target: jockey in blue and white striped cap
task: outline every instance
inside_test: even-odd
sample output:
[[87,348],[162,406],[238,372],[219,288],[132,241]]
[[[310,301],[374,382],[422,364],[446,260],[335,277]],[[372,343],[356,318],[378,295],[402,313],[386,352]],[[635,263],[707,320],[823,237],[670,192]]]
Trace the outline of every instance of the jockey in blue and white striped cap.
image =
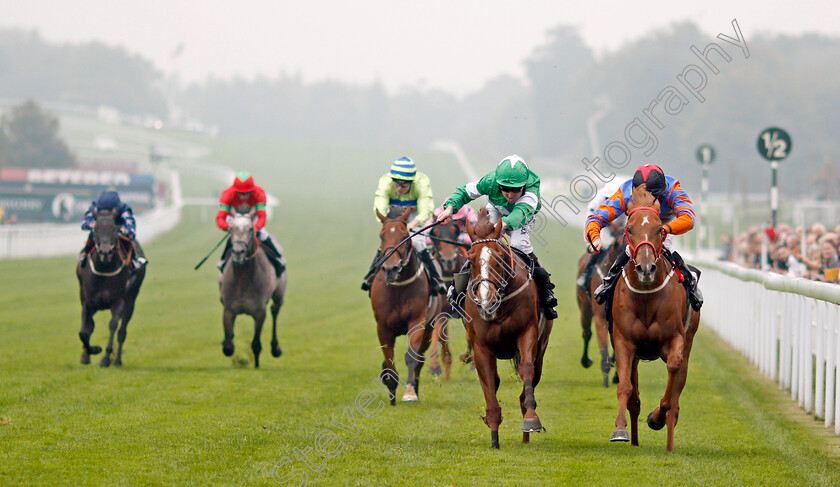
[[391,178],[409,181],[414,181],[417,173],[415,164],[414,164],[413,160],[407,157],[401,157],[392,164],[390,171]]

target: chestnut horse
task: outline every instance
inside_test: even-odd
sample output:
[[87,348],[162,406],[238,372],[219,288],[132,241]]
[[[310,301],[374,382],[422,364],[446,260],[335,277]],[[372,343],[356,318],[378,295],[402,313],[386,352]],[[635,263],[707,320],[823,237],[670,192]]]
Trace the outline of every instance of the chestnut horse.
[[[613,300],[613,343],[619,383],[617,390],[619,409],[611,441],[629,441],[638,446],[638,418],[641,406],[639,393],[637,368],[639,361],[661,359],[666,362],[668,374],[667,387],[658,407],[649,414],[647,421],[650,428],[658,430],[667,425],[666,450],[674,450],[674,431],[679,415],[679,398],[686,382],[689,358],[694,336],[699,326],[700,314],[687,305],[686,291],[672,263],[663,257],[663,240],[665,235],[660,217],[660,204],[643,184],[633,190],[632,199],[628,207],[628,219],[625,232],[631,259],[622,271],[622,275],[617,282]],[[627,433],[626,409],[630,411],[631,427],[631,438]]]
[[523,416],[523,442],[528,444],[531,432],[540,432],[543,428],[535,411],[536,405],[534,390],[540,380],[544,356],[553,322],[543,320],[536,287],[529,268],[502,239],[503,232],[501,218],[495,225],[489,221],[487,209],[481,209],[475,227],[468,221],[466,226],[473,243],[468,253],[471,275],[464,304],[464,318],[475,364],[486,402],[486,415],[483,419],[490,429],[492,447],[499,448],[498,428],[502,421],[501,408],[496,396],[500,380],[497,370],[497,359],[514,359],[514,365],[523,382],[520,405]]
[[[587,290],[582,289],[576,285],[576,296],[580,314],[581,325],[583,332],[583,353],[581,359],[581,365],[585,368],[589,368],[593,362],[589,357],[588,352],[589,343],[592,336],[592,321],[595,320],[595,329],[601,358],[600,362],[604,388],[609,388],[609,374],[614,362],[609,350],[610,336],[609,332],[605,305],[597,303],[592,297],[595,290],[602,282],[623,246],[625,240],[618,238],[613,241],[607,252],[600,253],[592,276],[586,284]],[[578,262],[577,278],[582,274],[591,255],[587,251]],[[613,383],[618,383],[618,376],[614,374]]]
[[[467,254],[465,248],[469,245],[456,243],[461,231],[455,223],[438,226],[430,230],[430,237],[432,241],[432,252],[440,263],[442,280],[448,285],[452,283],[455,273],[459,271],[467,260]],[[442,358],[445,371],[445,380],[449,380],[450,376],[452,359],[448,341],[456,334],[450,334],[448,319],[440,321],[433,331],[430,347],[433,351],[429,366],[431,376],[439,376],[442,372],[438,358]],[[442,312],[454,318],[458,317],[448,300],[443,300]]]
[[[400,216],[393,218],[384,216],[377,210],[376,214],[382,223],[380,234],[381,243],[380,250],[384,260],[373,281],[370,295],[373,311],[377,324],[377,333],[384,356],[380,378],[389,389],[391,405],[395,405],[396,391],[399,377],[394,363],[394,344],[397,336],[407,335],[407,347],[405,362],[408,368],[408,379],[402,401],[418,401],[420,371],[424,363],[424,353],[429,347],[431,334],[441,310],[442,296],[430,296],[430,285],[425,275],[424,268],[408,237],[407,220],[413,208],[407,208]],[[425,238],[421,235],[414,238]]]

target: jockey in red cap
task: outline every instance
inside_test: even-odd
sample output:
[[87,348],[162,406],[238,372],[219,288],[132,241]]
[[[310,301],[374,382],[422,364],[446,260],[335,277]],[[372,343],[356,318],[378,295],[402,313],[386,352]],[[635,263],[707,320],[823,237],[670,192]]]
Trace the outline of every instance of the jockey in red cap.
[[[632,179],[625,181],[612,196],[589,215],[586,222],[585,235],[593,253],[599,253],[602,248],[600,233],[602,229],[624,213],[631,198],[633,188],[645,184],[647,189],[660,203],[660,217],[667,236],[663,242],[666,257],[670,259],[685,278],[684,282],[691,306],[698,311],[703,304],[703,297],[697,286],[700,271],[695,268],[689,269],[679,254],[672,249],[673,236],[688,232],[695,224],[695,214],[691,200],[675,178],[665,175],[661,168],[653,164],[645,164],[636,170]],[[594,297],[599,304],[606,303],[611,296],[616,279],[631,257],[625,252],[621,252],[601,285],[595,292]]]
[[[216,223],[220,229],[227,231],[229,227],[229,220],[234,212],[247,214],[253,211],[254,223],[254,228],[261,243],[276,271],[278,277],[285,271],[285,263],[279,244],[265,229],[266,217],[266,205],[267,199],[266,194],[262,188],[254,183],[253,176],[246,172],[239,172],[234,179],[233,184],[223,192],[220,198],[220,208],[217,214]],[[222,271],[230,256],[231,250],[230,241],[228,240],[221,259],[216,266]]]

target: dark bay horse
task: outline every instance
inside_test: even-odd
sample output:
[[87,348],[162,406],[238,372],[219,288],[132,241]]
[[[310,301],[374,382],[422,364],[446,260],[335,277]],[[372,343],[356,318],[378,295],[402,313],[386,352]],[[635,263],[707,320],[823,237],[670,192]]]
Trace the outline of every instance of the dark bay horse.
[[475,364],[486,402],[486,415],[483,419],[491,430],[491,446],[499,449],[498,427],[502,421],[501,408],[496,396],[500,380],[497,370],[497,359],[513,359],[515,367],[523,382],[520,405],[523,416],[523,442],[528,444],[531,432],[540,432],[543,428],[537,413],[534,391],[541,378],[543,360],[553,323],[542,317],[536,286],[528,267],[502,239],[501,219],[495,225],[489,221],[487,210],[482,208],[475,226],[467,222],[467,231],[472,240],[472,246],[468,253],[471,276],[464,305],[464,318]]
[[[648,426],[657,431],[667,425],[666,450],[674,451],[674,431],[679,415],[679,398],[686,382],[689,358],[694,336],[699,326],[700,314],[687,305],[685,288],[679,281],[679,274],[668,259],[662,258],[664,233],[660,219],[660,204],[645,188],[644,183],[633,190],[632,200],[628,207],[628,219],[625,232],[631,257],[616,285],[613,304],[613,342],[619,382],[617,393],[619,408],[611,441],[629,441],[638,446],[638,418],[641,406],[638,385],[638,361],[661,359],[666,362],[668,374],[667,387],[658,407],[651,412],[647,418]],[[631,438],[628,439],[626,413],[629,409],[631,419]]]
[[[467,253],[465,247],[456,244],[460,231],[455,223],[437,226],[430,230],[431,239],[433,244],[432,251],[435,257],[440,262],[442,279],[448,286],[452,283],[455,273],[459,271],[467,260]],[[448,319],[440,321],[433,331],[430,347],[433,351],[429,363],[430,375],[435,376],[441,375],[441,369],[438,358],[442,357],[447,381],[450,377],[452,358],[449,343],[450,339],[457,334],[450,332]],[[442,300],[442,312],[454,318],[458,317],[448,300]]]
[[[581,363],[584,368],[589,368],[593,363],[588,354],[589,343],[592,336],[592,321],[595,320],[595,330],[601,357],[600,363],[604,387],[609,388],[609,374],[613,364],[613,360],[610,356],[610,338],[605,305],[597,303],[592,297],[595,290],[601,283],[615,260],[619,252],[623,249],[624,241],[620,238],[616,238],[606,252],[601,252],[595,265],[595,270],[586,285],[587,291],[575,286],[577,302],[580,312],[580,319],[583,332],[583,353],[581,359]],[[578,262],[577,278],[582,274],[591,255],[587,251]],[[613,383],[618,383],[618,378],[616,374],[613,378]]]
[[114,336],[119,326],[117,355],[113,363],[116,367],[122,366],[122,353],[127,331],[127,325],[133,314],[136,299],[145,275],[145,264],[135,270],[132,264],[132,253],[136,252],[139,257],[145,257],[139,242],[129,240],[119,234],[120,225],[116,223],[117,214],[111,210],[99,210],[95,215],[95,223],[92,231],[94,247],[90,254],[77,263],[76,272],[80,287],[80,298],[82,306],[82,324],[79,335],[84,348],[79,362],[86,365],[90,363],[90,355],[96,355],[102,351],[102,347],[89,345],[94,328],[93,316],[97,311],[111,309],[111,318],[109,325],[110,334],[105,354],[99,364],[102,368],[111,365]]
[[408,237],[407,220],[413,208],[408,208],[399,216],[392,219],[393,213],[386,216],[375,212],[382,223],[380,234],[380,250],[383,257],[394,250],[381,266],[372,283],[370,296],[372,308],[377,325],[377,334],[384,357],[380,378],[389,389],[391,406],[396,404],[396,391],[399,376],[394,363],[394,347],[397,336],[407,335],[405,360],[408,370],[408,379],[402,401],[418,401],[420,371],[424,363],[424,354],[429,346],[436,319],[440,319],[442,296],[429,296],[430,287],[421,262],[410,241],[403,241]]
[[231,356],[234,352],[234,323],[237,315],[244,314],[251,316],[254,321],[254,334],[251,345],[254,356],[254,366],[259,369],[259,357],[262,349],[261,340],[262,327],[266,316],[266,307],[271,299],[272,329],[271,352],[273,357],[279,357],[282,353],[277,337],[277,316],[283,304],[287,281],[287,271],[277,278],[275,269],[259,243],[253,224],[252,218],[248,215],[235,215],[230,224],[231,258],[219,275],[220,299],[224,307],[223,317],[224,337],[222,348],[224,355]]

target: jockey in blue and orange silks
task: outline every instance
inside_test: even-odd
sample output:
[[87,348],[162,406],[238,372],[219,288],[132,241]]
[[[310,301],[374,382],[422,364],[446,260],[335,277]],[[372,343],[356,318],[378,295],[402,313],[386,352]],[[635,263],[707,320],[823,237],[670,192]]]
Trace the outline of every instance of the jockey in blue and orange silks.
[[[666,256],[677,268],[683,276],[690,304],[695,310],[699,310],[703,302],[703,297],[697,286],[699,272],[695,268],[696,278],[679,254],[672,249],[674,235],[682,235],[692,229],[695,223],[695,214],[691,200],[675,178],[665,175],[662,169],[652,164],[646,164],[637,169],[632,179],[625,181],[613,195],[589,215],[586,222],[585,235],[593,253],[599,253],[602,248],[600,233],[603,228],[623,214],[626,210],[631,198],[633,188],[645,184],[648,191],[657,198],[661,205],[660,216],[666,236],[662,243]],[[622,269],[630,259],[627,248],[625,252],[621,252],[601,285],[596,289],[594,297],[599,304],[603,304],[612,294],[616,280]]]

